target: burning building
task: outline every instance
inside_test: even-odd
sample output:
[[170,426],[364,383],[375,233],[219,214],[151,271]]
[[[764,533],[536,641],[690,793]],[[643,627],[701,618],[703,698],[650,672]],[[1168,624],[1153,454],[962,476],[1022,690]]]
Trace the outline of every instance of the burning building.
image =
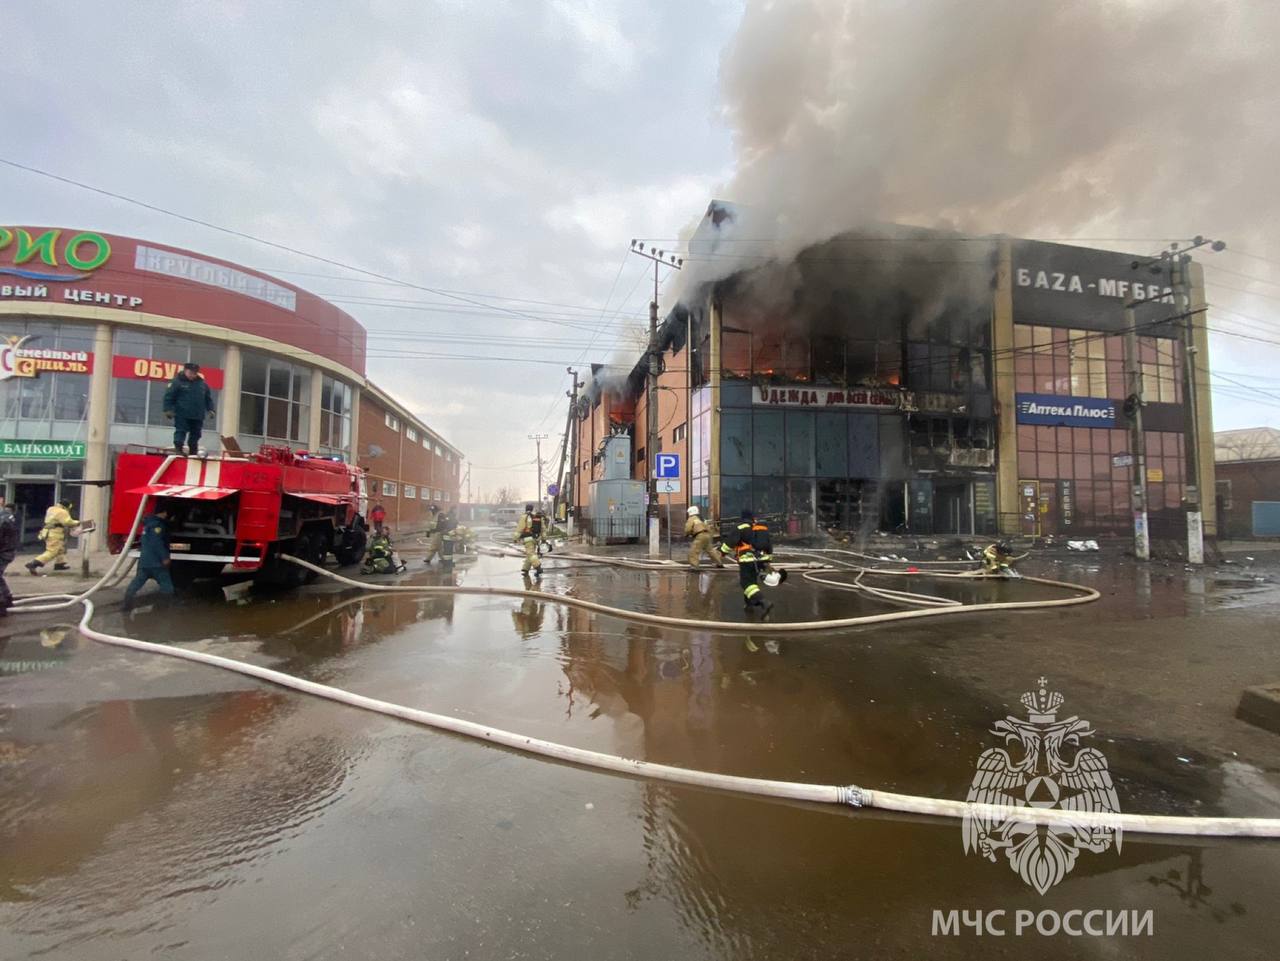
[[[1101,533],[1132,530],[1134,435],[1125,409],[1133,388],[1126,376],[1125,304],[1132,305],[1138,350],[1130,365],[1141,371],[1147,488],[1152,530],[1182,531],[1187,455],[1199,447],[1201,487],[1214,490],[1202,274],[1194,264],[1190,273],[1198,409],[1192,429],[1183,384],[1182,326],[1165,273],[1156,273],[1127,254],[999,236],[975,237],[892,225],[849,231],[785,258],[738,229],[735,207],[716,202],[690,241],[685,292],[658,330],[662,365],[657,394],[657,450],[649,451],[645,360],[590,389],[578,409],[579,478],[591,479],[603,456],[599,405],[613,412],[612,430],[631,433],[634,477],[645,479],[656,452],[682,454],[680,493],[670,495],[674,517],[692,502],[715,517],[730,518],[749,505],[786,535],[827,531],[973,535]],[[1212,502],[1203,504],[1207,534],[1216,531]],[[1202,443],[1186,443],[1193,428]]]

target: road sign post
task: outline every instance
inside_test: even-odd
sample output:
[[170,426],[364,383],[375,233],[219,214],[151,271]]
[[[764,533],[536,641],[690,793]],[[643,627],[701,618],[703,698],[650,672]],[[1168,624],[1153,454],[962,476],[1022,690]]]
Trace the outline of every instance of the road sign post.
[[680,492],[680,455],[676,453],[660,453],[655,455],[654,462],[654,476],[656,480],[656,491],[660,494],[666,493],[667,533],[667,553],[669,560],[672,556],[671,539],[671,494]]

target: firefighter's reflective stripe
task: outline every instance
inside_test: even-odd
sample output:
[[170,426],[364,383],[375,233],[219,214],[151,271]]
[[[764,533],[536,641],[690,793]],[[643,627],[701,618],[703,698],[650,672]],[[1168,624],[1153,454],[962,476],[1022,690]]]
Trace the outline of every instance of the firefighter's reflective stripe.
[[761,587],[757,584],[753,583],[748,585],[744,588],[744,595],[747,600],[751,599],[761,591]]
[[739,553],[738,557],[739,563],[754,563],[757,559],[756,557],[749,547],[743,552]]

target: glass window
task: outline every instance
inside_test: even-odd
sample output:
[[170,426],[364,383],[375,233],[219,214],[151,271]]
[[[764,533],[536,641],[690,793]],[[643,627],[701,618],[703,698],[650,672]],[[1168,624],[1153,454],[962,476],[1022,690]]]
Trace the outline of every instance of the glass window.
[[812,476],[814,469],[814,413],[807,411],[786,411],[785,416],[786,444],[785,466],[787,474],[797,476]]
[[406,484],[404,487],[404,496],[407,498],[417,498],[417,489],[415,485]]
[[281,360],[248,353],[243,357],[240,433],[276,440],[303,442],[308,439],[310,408],[310,370]]
[[242,357],[242,379],[241,388],[244,393],[262,395],[266,395],[267,370],[268,360],[264,357],[259,355],[246,353]]
[[723,474],[749,474],[752,469],[752,448],[751,415],[747,413],[734,413],[726,412],[721,415],[721,456],[720,469]]
[[753,483],[753,510],[760,516],[770,515],[774,517],[785,514],[787,510],[786,490],[784,478],[778,476],[756,476]]
[[326,375],[322,377],[320,432],[319,444],[321,449],[327,452],[343,455],[350,454],[351,412],[352,388],[348,385]]
[[743,509],[751,507],[751,484],[752,480],[750,476],[736,476],[724,475],[721,479],[721,505],[720,516],[727,521],[737,518]]
[[79,422],[84,419],[87,408],[90,375],[83,374],[59,373],[54,379],[53,416],[55,420],[66,420]]
[[142,424],[146,422],[146,414],[148,391],[148,385],[146,381],[127,379],[114,379],[113,384],[115,395],[113,407],[113,419],[116,424]]
[[417,430],[409,425],[405,430],[406,439],[411,442],[417,442],[419,438]]
[[397,484],[389,481],[384,481],[382,484],[382,496],[395,496],[397,493]]
[[784,471],[784,457],[783,411],[760,411],[753,414],[752,440],[753,446],[752,472],[756,475],[782,475]]
[[815,475],[822,477],[848,477],[848,450],[847,419],[845,413],[823,412],[815,415]]

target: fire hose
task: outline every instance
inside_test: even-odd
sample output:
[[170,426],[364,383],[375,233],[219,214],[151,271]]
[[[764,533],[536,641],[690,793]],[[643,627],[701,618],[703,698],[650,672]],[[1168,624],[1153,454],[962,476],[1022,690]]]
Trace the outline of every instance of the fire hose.
[[[81,603],[85,609],[77,628],[83,636],[108,645],[185,660],[223,669],[302,693],[564,763],[674,784],[762,797],[947,818],[978,817],[1004,821],[1015,811],[1020,821],[1071,828],[1089,827],[1161,835],[1280,837],[1280,819],[1248,817],[1194,817],[1096,812],[975,803],[894,793],[850,785],[826,785],[764,779],[688,769],[564,745],[449,716],[377,699],[231,658],[102,632],[90,626],[96,609],[90,597],[114,572],[119,562],[82,595],[60,595],[61,604],[18,607],[20,611],[54,610]],[[760,631],[760,626],[693,620],[627,611],[583,599],[542,591],[496,588],[390,585],[372,585],[354,580],[287,554],[286,560],[360,590],[425,594],[465,594],[516,597],[569,605],[607,615],[660,626],[723,632]],[[978,610],[1024,609],[1090,602],[1100,596],[1090,588],[1039,578],[1025,580],[1072,589],[1080,596],[1046,601],[994,603],[898,612],[825,621],[770,625],[768,631],[812,631]],[[141,507],[128,541],[134,537],[141,518]]]

